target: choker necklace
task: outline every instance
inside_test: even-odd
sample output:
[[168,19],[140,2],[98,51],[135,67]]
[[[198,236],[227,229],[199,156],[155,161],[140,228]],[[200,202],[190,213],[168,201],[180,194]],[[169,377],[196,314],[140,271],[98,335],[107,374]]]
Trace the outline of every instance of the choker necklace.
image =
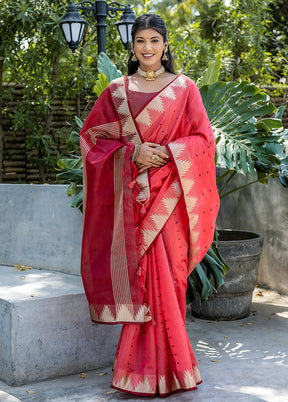
[[139,67],[138,67],[137,71],[139,75],[145,78],[146,78],[147,81],[154,81],[156,77],[163,73],[165,70],[164,66],[160,66],[162,67],[156,71],[151,70],[145,71],[144,71]]

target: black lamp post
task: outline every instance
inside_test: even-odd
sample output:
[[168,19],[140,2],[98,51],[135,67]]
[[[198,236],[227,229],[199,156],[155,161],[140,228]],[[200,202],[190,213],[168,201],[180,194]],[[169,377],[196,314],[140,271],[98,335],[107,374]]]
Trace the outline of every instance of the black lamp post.
[[75,52],[81,41],[85,26],[87,23],[82,17],[79,10],[83,11],[84,15],[88,17],[94,16],[97,21],[96,28],[97,26],[98,55],[101,51],[106,53],[106,37],[105,33],[107,25],[106,24],[106,20],[107,16],[114,18],[117,17],[119,11],[123,11],[123,15],[121,16],[120,21],[116,23],[123,44],[127,51],[130,47],[131,37],[131,29],[136,17],[130,5],[125,6],[117,2],[111,2],[109,3],[105,0],[97,0],[94,2],[87,0],[75,4],[71,2],[67,10],[60,23],[65,39],[72,52]]

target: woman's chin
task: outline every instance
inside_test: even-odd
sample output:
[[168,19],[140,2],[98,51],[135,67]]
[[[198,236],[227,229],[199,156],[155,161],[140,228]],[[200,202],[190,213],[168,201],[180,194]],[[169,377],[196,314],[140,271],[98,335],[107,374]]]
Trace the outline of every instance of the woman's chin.
[[140,63],[140,68],[145,71],[150,70],[157,71],[160,67],[161,69],[161,63],[155,62],[152,58],[150,59],[146,58],[148,59],[141,60]]

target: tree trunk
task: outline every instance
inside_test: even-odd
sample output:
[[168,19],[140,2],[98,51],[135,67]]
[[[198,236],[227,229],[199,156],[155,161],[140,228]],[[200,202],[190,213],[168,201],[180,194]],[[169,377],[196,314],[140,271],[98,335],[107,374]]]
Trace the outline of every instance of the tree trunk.
[[[59,56],[56,56],[54,60],[51,79],[52,83],[52,84],[50,92],[50,96],[51,102],[53,102],[55,94],[55,90],[53,85],[57,78],[59,63]],[[40,146],[38,150],[39,160],[39,178],[40,182],[44,183],[46,180],[46,176],[47,176],[45,167],[45,163],[43,159],[43,152]],[[49,135],[51,128],[52,117],[53,113],[53,109],[49,108],[46,119],[44,129],[43,136]]]

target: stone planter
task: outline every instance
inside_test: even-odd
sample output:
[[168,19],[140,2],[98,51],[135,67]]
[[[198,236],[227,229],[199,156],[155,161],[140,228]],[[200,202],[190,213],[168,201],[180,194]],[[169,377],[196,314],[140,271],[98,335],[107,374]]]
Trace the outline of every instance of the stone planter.
[[212,320],[233,320],[245,318],[250,314],[250,309],[253,291],[256,284],[260,257],[263,247],[263,235],[254,232],[230,230],[219,230],[220,240],[218,244],[221,253],[224,259],[230,267],[230,271],[224,277],[225,284],[219,288],[217,293],[210,296],[207,301],[201,302],[200,298],[191,304],[192,314],[197,317]]

